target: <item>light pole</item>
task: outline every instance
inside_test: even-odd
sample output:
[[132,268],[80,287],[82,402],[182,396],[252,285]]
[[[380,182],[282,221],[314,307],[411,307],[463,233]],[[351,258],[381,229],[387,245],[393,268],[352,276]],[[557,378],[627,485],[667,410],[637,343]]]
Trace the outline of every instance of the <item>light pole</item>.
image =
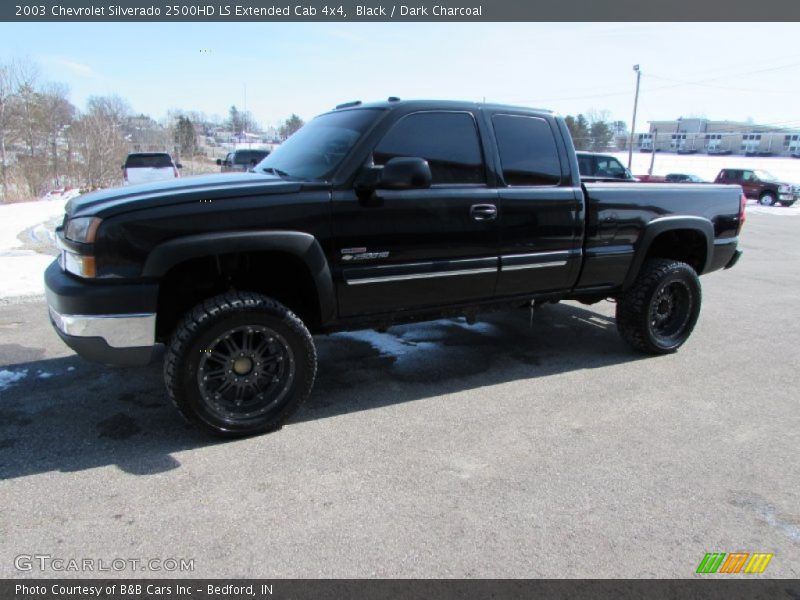
[[634,136],[638,101],[640,81],[641,74],[639,65],[637,64],[632,67],[637,76],[636,83],[636,87],[634,105],[629,145],[628,162],[628,169],[631,169],[632,159],[632,151]]

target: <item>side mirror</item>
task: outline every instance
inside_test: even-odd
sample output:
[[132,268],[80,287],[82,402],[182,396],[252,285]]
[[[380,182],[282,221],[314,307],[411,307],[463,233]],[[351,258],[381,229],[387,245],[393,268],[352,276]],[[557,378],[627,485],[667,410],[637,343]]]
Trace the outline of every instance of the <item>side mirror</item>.
[[431,187],[432,175],[428,162],[422,158],[412,157],[396,157],[388,161],[383,167],[377,187],[384,189],[404,190],[409,189],[423,189]]
[[222,159],[218,159],[220,158],[216,159],[216,165],[218,166],[222,166]]

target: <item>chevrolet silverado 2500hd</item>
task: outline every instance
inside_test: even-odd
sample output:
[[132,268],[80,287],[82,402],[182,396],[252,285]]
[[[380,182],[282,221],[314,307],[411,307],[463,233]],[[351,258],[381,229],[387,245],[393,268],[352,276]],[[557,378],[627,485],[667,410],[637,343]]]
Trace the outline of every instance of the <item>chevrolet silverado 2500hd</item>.
[[740,186],[677,184],[581,183],[577,158],[564,120],[550,112],[509,106],[442,101],[399,101],[395,98],[372,104],[348,103],[312,120],[247,174],[205,176],[100,191],[71,200],[57,235],[62,253],[44,275],[51,320],[62,339],[81,356],[112,365],[148,364],[158,343],[165,344],[164,375],[169,395],[185,418],[212,433],[236,436],[277,429],[311,392],[317,366],[313,334],[478,312],[494,307],[573,299],[588,303],[614,299],[619,332],[635,349],[652,354],[672,353],[687,340],[698,318],[702,298],[698,275],[733,266],[739,257],[738,236],[746,215]]

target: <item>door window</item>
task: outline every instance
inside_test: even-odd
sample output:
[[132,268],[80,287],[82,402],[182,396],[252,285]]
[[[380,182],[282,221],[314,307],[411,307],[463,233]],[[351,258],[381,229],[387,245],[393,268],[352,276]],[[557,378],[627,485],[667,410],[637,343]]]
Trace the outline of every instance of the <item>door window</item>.
[[612,157],[601,157],[603,156],[597,158],[597,176],[622,179],[626,178],[626,170],[618,160]]
[[557,186],[561,180],[561,172],[557,148],[553,134],[546,120],[538,117],[510,115],[495,115],[492,119],[494,127],[505,181],[509,185],[536,186]]
[[398,157],[419,157],[428,161],[431,171],[433,184],[481,184],[486,182],[485,171],[476,124],[471,114],[455,112],[423,112],[409,115],[397,122],[384,137],[373,152],[373,161],[376,166],[385,165],[390,159]]

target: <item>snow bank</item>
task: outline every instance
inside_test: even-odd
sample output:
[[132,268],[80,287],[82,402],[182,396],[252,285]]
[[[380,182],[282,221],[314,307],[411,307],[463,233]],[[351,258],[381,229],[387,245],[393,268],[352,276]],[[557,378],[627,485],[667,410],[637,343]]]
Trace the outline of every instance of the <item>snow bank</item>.
[[18,235],[26,229],[39,225],[64,213],[65,200],[55,200],[24,203],[6,204],[0,205],[0,298],[40,294],[44,291],[43,280],[43,272],[53,260],[53,256],[38,253],[24,247],[23,242],[18,239]]

